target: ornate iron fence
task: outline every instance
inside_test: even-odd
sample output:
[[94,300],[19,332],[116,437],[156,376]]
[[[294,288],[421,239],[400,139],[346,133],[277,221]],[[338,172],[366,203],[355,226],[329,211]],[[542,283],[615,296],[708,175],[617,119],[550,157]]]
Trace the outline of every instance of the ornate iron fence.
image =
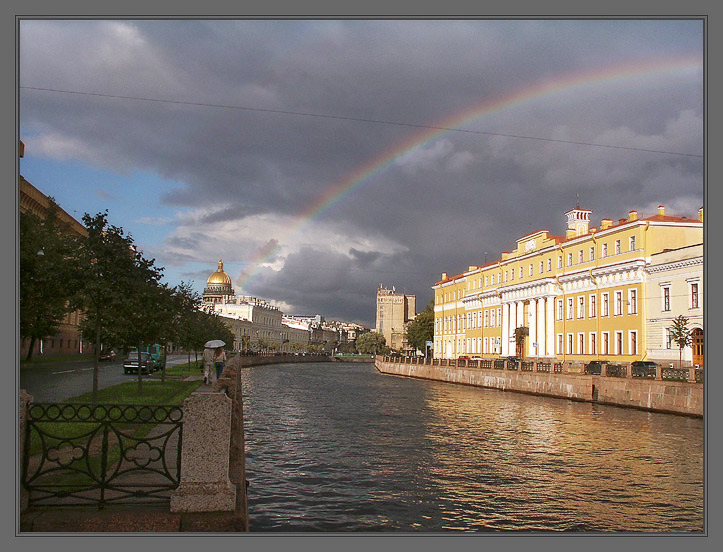
[[563,364],[561,363],[554,363],[553,368],[553,372],[556,373],[562,373],[563,371]]
[[535,364],[531,361],[522,361],[520,367],[521,371],[533,371],[534,365]]
[[695,371],[695,382],[700,383],[704,383],[704,368],[696,368]]
[[27,412],[25,447],[23,458],[22,484],[28,493],[28,505],[57,505],[72,506],[97,505],[99,509],[112,504],[166,504],[170,499],[170,492],[178,486],[180,478],[183,413],[182,407],[175,405],[127,405],[30,403]]
[[662,380],[683,381],[688,381],[689,369],[687,368],[662,368]]
[[551,368],[551,363],[549,362],[538,362],[537,365],[537,371],[542,372],[550,372]]
[[495,359],[494,362],[494,369],[501,370],[505,369],[505,360],[503,359]]
[[627,377],[627,367],[622,365],[616,364],[608,364],[606,367],[606,375],[609,377]]
[[491,360],[481,360],[480,363],[480,367],[484,369],[492,369],[493,365],[493,361]]

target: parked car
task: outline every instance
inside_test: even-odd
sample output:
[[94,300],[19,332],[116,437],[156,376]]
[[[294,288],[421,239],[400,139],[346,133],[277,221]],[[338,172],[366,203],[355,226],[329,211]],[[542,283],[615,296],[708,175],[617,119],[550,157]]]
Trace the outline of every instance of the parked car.
[[102,361],[111,361],[115,359],[116,355],[115,351],[113,350],[109,350],[111,351],[106,351],[101,353],[99,356],[99,360]]
[[587,364],[584,368],[584,373],[587,374],[598,375],[602,375],[603,370],[603,366],[609,364],[609,361],[605,360],[594,360]]
[[[138,355],[137,351],[131,351],[128,356],[128,357],[124,362],[124,374],[138,374]],[[148,374],[155,371],[155,362],[147,352],[142,352],[140,361],[142,374]]]
[[650,361],[634,361],[631,365],[631,375],[634,377],[656,377],[657,367],[657,363]]

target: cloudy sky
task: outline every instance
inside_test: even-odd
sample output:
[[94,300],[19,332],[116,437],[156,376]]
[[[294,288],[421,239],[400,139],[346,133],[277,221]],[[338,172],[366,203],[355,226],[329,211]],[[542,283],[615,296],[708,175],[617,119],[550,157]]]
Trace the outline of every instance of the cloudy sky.
[[146,255],[163,267],[167,283],[193,282],[199,293],[221,257],[237,292],[265,298],[291,314],[314,314],[374,326],[375,291],[379,284],[416,295],[421,310],[443,271],[454,275],[514,248],[516,239],[541,228],[564,235],[565,211],[575,206],[577,193],[582,207],[593,210],[592,223],[626,216],[630,209],[652,214],[662,203],[671,214],[695,214],[703,202],[703,22],[696,20],[466,20],[164,20],[22,20],[20,24],[19,117],[25,156],[20,163],[21,174],[78,219],[108,209],[110,221],[128,231]]

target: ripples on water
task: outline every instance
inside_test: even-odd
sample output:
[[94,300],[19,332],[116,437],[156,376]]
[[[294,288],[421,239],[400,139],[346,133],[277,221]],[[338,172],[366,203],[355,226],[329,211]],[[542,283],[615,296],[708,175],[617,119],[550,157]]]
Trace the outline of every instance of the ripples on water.
[[703,530],[703,421],[699,419],[384,375],[368,364],[320,363],[255,367],[243,369],[244,413],[251,531],[623,531],[686,532]]

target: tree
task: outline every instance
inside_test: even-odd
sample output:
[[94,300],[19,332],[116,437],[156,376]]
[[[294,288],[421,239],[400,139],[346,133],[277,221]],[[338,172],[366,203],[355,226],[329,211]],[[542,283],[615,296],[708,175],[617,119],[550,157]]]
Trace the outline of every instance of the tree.
[[406,331],[408,344],[416,350],[425,351],[426,356],[426,341],[432,341],[434,333],[434,303],[432,299],[426,306],[425,309],[416,316],[414,320],[409,323]]
[[51,197],[47,216],[43,219],[31,213],[21,213],[19,221],[20,243],[19,259],[20,267],[19,289],[20,309],[20,338],[30,340],[26,361],[31,359],[36,341],[56,334],[64,316],[72,310],[69,301],[73,294],[77,283],[75,276],[75,263],[72,259],[72,254],[75,249],[68,225],[58,220],[59,208]]
[[692,344],[692,332],[688,326],[689,320],[681,314],[673,320],[673,324],[669,329],[672,341],[678,345],[679,349],[679,367],[682,368],[682,349]]
[[362,354],[369,354],[386,353],[388,350],[385,337],[380,333],[376,332],[368,332],[359,336],[356,341],[357,350]]
[[524,345],[525,339],[529,334],[529,328],[522,326],[516,328],[514,332],[516,347],[517,356],[524,359]]
[[93,373],[92,400],[97,401],[98,381],[98,364],[101,341],[118,345],[125,341],[118,329],[124,322],[127,311],[128,294],[135,274],[135,257],[132,238],[124,233],[123,228],[108,224],[108,211],[92,216],[86,213],[82,219],[88,233],[87,237],[78,239],[75,256],[80,283],[71,302],[74,307],[82,309],[85,315],[80,327],[83,335],[95,342],[95,359]]

